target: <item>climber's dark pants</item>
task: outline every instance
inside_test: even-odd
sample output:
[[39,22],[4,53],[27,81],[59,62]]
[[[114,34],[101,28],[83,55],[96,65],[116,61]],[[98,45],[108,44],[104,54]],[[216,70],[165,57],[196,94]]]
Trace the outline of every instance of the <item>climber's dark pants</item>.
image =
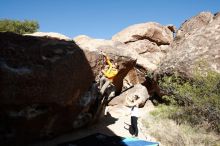
[[133,135],[138,136],[138,124],[137,126],[138,123],[137,122],[138,118],[134,116],[131,116],[131,127],[134,133]]

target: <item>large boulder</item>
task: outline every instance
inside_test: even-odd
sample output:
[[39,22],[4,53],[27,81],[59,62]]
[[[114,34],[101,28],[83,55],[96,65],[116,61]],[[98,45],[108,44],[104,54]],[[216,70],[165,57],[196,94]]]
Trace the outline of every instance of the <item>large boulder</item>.
[[125,43],[134,42],[138,40],[147,39],[158,44],[159,45],[165,45],[170,44],[173,40],[173,34],[169,28],[163,26],[158,23],[154,22],[147,22],[149,23],[145,23],[137,24],[133,25],[126,28],[120,32],[114,35],[112,38],[113,41],[117,41]]
[[53,38],[26,36],[19,35],[11,33],[0,33],[0,108],[0,143],[4,146],[3,142],[15,142],[15,144],[19,144],[19,142],[30,142],[30,140],[41,138],[47,136],[60,134],[72,130],[74,121],[82,111],[87,111],[95,100],[89,98],[86,94],[95,78],[95,77],[88,61],[83,51],[72,41],[65,41]]
[[118,45],[122,47],[119,48],[126,48],[132,52],[133,56],[137,56],[137,65],[146,71],[152,71],[156,70],[161,61],[164,57],[169,47],[168,47],[173,41],[173,30],[171,28],[175,27],[171,25],[167,26],[163,26],[157,23],[153,22],[148,22],[150,23],[143,23],[130,26],[127,28],[116,34],[112,37],[112,40],[124,43],[123,45]]
[[108,104],[109,106],[120,105],[130,106],[130,107],[138,104],[140,106],[138,107],[143,107],[145,103],[149,97],[149,95],[146,87],[140,84],[136,84],[135,86],[130,89],[122,93],[121,95],[117,96],[111,100]]
[[128,77],[126,77],[127,81],[131,83],[131,85],[134,80],[139,82],[135,82],[137,83],[141,83],[145,82],[145,77],[146,73],[150,72],[154,72],[156,70],[170,48],[170,44],[172,44],[173,40],[173,33],[175,32],[175,28],[173,25],[163,26],[157,23],[153,22],[148,22],[150,23],[143,23],[130,26],[127,28],[116,34],[112,37],[112,41],[119,42],[123,43],[122,44],[118,44],[118,49],[125,48],[131,52],[132,52],[132,56],[136,56],[137,60],[137,63],[134,69],[135,71],[130,72]]
[[[189,32],[187,36],[185,35],[183,39],[180,40],[182,41],[176,41],[173,45],[172,51],[170,51],[164,60],[160,67],[160,74],[171,74],[175,72],[178,72],[181,76],[189,78],[193,77],[192,76],[194,70],[195,72],[195,68],[199,68],[201,70],[208,70],[206,69],[217,71],[215,72],[220,72],[220,23],[219,14],[217,14],[212,18],[210,13],[201,13],[197,16],[196,16],[186,22],[194,22],[199,18],[204,18],[199,16],[201,16],[201,15],[208,19],[204,22],[206,24],[200,25],[193,26],[191,27],[195,27],[199,26],[199,27]],[[199,19],[199,22],[203,20]],[[183,25],[181,28],[185,28]],[[189,29],[186,30],[189,31]],[[194,23],[189,23],[192,24]],[[187,24],[182,24],[185,25]]]
[[[149,70],[153,71],[156,70],[161,61],[165,56],[166,52],[161,49],[161,46],[159,46],[155,43],[148,40],[139,40],[137,41],[125,44],[123,47],[128,49],[134,52],[132,53],[137,56],[137,65],[138,65],[145,69],[146,71]],[[169,46],[167,45],[161,45],[164,46]]]

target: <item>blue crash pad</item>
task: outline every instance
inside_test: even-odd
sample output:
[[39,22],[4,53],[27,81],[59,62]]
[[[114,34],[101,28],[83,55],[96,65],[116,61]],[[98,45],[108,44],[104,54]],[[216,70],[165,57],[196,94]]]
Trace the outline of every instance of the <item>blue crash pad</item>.
[[121,141],[121,142],[125,144],[127,146],[159,146],[159,143],[155,142],[153,142],[142,140],[135,138],[126,138]]
[[142,140],[135,138],[130,138],[115,136],[110,136],[99,133],[95,133],[97,134],[90,135],[80,139],[72,141],[66,142],[57,145],[60,146],[159,146],[159,143],[155,142],[151,142],[143,140]]

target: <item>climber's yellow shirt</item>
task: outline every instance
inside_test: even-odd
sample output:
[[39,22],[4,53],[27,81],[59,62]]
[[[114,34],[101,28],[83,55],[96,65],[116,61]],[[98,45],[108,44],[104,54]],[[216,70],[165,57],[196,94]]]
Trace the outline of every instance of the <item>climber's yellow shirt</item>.
[[108,79],[112,79],[118,74],[118,70],[117,69],[112,67],[112,64],[107,56],[105,56],[107,64],[109,65],[109,68],[105,71],[103,71],[103,73]]
[[105,76],[109,79],[112,79],[117,75],[118,71],[117,69],[113,68],[109,68],[108,70],[103,72]]

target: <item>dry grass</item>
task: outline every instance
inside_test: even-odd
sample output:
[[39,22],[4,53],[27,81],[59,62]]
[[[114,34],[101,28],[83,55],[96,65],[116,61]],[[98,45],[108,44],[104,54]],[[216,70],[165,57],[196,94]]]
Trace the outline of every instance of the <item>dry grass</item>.
[[146,130],[147,134],[151,135],[156,138],[156,140],[160,142],[162,146],[220,146],[220,136],[213,133],[208,133],[201,129],[197,128],[193,128],[186,124],[178,125],[174,121],[164,117],[158,116],[154,114],[149,114],[147,113],[145,118],[142,119],[142,122],[145,127],[145,132]]

